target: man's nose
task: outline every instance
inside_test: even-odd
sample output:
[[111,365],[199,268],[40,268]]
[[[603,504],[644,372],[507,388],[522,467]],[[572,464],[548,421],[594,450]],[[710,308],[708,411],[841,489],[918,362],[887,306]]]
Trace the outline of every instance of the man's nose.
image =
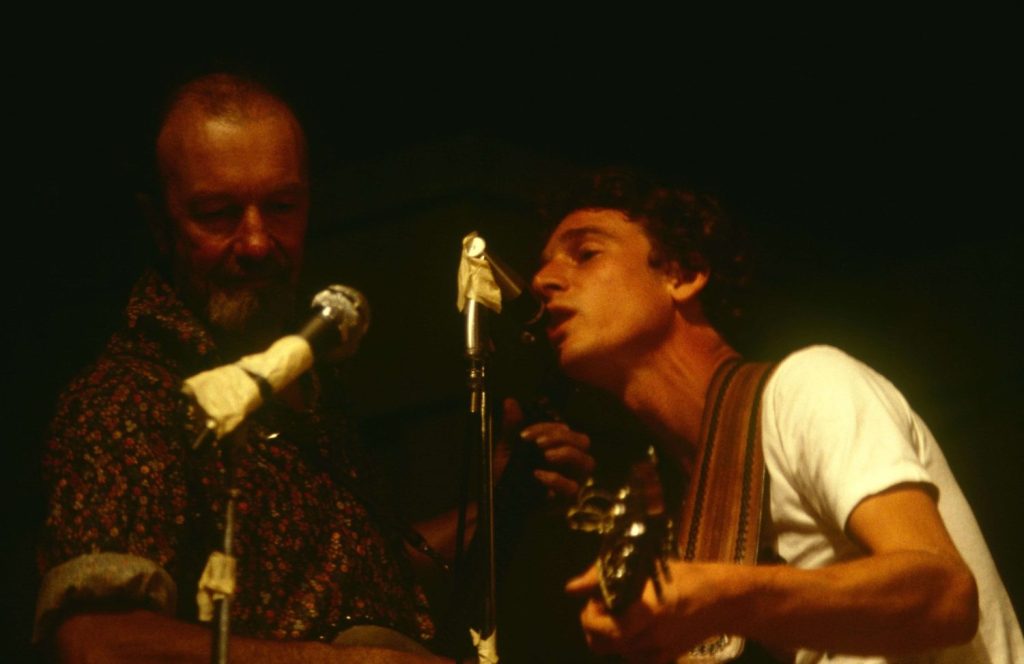
[[267,230],[264,218],[258,206],[250,205],[244,209],[236,240],[236,251],[240,257],[255,259],[261,259],[267,256],[272,250],[273,242]]
[[535,294],[545,302],[549,300],[554,291],[565,289],[565,283],[564,278],[554,261],[545,262],[532,279],[531,286]]

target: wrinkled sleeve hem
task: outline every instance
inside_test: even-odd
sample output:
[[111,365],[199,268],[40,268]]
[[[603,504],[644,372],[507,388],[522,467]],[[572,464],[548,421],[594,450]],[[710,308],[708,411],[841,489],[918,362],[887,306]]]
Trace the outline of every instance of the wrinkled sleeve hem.
[[859,505],[870,498],[901,485],[914,485],[924,491],[934,499],[937,499],[938,490],[925,470],[919,466],[911,463],[895,463],[890,466],[862,476],[839,498],[837,511],[838,523],[846,533],[849,523],[849,518]]
[[62,616],[78,607],[122,605],[126,607],[146,608],[168,615],[175,615],[177,588],[171,576],[161,567],[149,559],[133,555],[107,552],[81,555],[52,568],[43,578],[37,603],[32,640],[37,644],[50,635]]

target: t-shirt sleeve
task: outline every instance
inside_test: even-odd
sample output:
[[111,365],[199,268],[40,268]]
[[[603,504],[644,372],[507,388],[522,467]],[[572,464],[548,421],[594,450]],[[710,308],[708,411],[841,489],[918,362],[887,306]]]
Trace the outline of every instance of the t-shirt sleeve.
[[891,383],[868,367],[835,348],[813,347],[790,356],[779,366],[771,385],[775,424],[779,433],[781,456],[796,489],[821,518],[831,521],[838,530],[843,530],[852,511],[865,498],[902,483],[927,483],[932,491],[931,479],[924,467],[922,450],[914,426],[912,413],[904,398]]

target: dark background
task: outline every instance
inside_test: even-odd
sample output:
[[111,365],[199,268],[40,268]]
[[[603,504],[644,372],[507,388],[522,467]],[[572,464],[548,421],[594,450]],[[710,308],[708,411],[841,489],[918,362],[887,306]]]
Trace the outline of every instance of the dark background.
[[[94,355],[113,327],[131,284],[151,254],[132,196],[153,110],[170,83],[217,65],[246,68],[273,81],[294,103],[308,129],[316,186],[305,283],[310,291],[330,282],[350,283],[366,291],[374,308],[374,325],[351,369],[358,411],[383,440],[378,453],[399,479],[412,514],[436,503],[422,496],[451,493],[447,465],[462,444],[457,412],[464,399],[460,320],[454,306],[459,237],[480,229],[497,252],[528,273],[542,234],[534,212],[536,196],[582,168],[620,163],[687,178],[719,194],[748,227],[761,255],[760,279],[740,348],[753,356],[778,356],[808,343],[833,343],[856,355],[892,379],[933,428],[979,519],[1011,595],[1019,605],[1024,583],[1017,560],[1021,421],[1019,166],[1018,55],[1000,34],[998,17],[949,23],[942,29],[860,30],[847,37],[822,28],[812,37],[763,32],[756,41],[728,31],[698,47],[693,25],[665,35],[653,16],[643,30],[553,32],[542,39],[477,34],[464,43],[419,35],[360,40],[358,27],[282,49],[266,31],[227,46],[207,37],[153,44],[137,39],[113,49],[101,39],[51,41],[13,64],[8,142],[16,173],[8,197],[18,203],[6,224],[10,298],[6,460],[3,471],[9,641],[20,654],[28,631],[35,588],[31,542],[42,513],[36,466],[46,422],[61,384]],[[571,608],[521,592],[508,594],[509,648],[526,659],[537,657],[524,642],[557,640],[572,624]],[[516,578],[558,576],[567,562],[554,550],[533,542],[516,565]],[[548,619],[536,606],[569,615]]]

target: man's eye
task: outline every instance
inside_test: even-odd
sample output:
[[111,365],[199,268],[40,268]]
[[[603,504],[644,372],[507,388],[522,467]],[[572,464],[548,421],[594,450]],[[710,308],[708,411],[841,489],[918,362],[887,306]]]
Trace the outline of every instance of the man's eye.
[[193,211],[193,217],[198,220],[204,222],[214,222],[235,219],[241,215],[241,209],[235,206],[216,206],[207,208],[201,207]]
[[264,209],[267,214],[286,214],[296,209],[297,205],[290,201],[272,201],[265,204]]
[[600,250],[592,247],[582,247],[577,250],[576,256],[577,262],[586,262],[600,254]]

